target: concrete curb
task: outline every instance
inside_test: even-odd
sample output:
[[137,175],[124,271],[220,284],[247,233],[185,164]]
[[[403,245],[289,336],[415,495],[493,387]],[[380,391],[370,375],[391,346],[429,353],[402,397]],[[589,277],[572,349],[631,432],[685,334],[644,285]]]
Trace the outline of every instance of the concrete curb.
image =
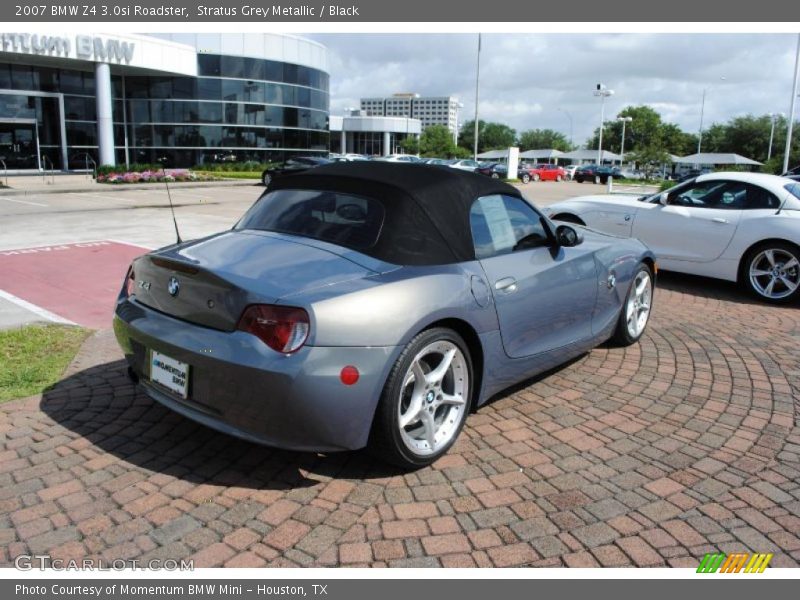
[[[164,188],[163,184],[153,183],[146,184],[95,184],[91,186],[52,186],[33,189],[18,189],[12,188],[0,189],[0,196],[23,196],[62,193],[90,193],[94,192],[123,191]],[[258,180],[252,180],[230,179],[230,180],[207,182],[187,182],[183,183],[175,182],[169,184],[170,190],[197,188],[206,188],[240,186],[257,186],[261,184]]]

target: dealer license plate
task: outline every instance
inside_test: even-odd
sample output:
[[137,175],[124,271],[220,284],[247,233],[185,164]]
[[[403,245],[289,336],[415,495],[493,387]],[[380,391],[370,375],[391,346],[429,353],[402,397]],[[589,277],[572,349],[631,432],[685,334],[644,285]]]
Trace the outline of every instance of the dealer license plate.
[[189,365],[151,349],[150,356],[150,380],[161,385],[186,400],[188,393]]

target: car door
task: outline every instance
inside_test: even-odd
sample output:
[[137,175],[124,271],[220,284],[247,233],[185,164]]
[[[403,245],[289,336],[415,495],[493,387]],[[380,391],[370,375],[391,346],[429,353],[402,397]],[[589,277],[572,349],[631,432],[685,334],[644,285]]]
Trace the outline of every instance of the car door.
[[668,194],[666,206],[657,202],[643,204],[635,214],[631,236],[642,239],[660,259],[697,262],[708,262],[717,259],[725,250],[733,237],[740,219],[742,207],[745,205],[749,183],[715,179],[694,182],[686,186],[679,186]]
[[594,258],[591,250],[586,247],[562,247],[555,244],[543,217],[521,198],[502,195],[492,195],[476,199],[471,211],[471,225],[476,254],[489,280],[498,317],[503,345],[509,357],[520,358],[554,350],[590,336],[592,315],[595,305],[598,285]]

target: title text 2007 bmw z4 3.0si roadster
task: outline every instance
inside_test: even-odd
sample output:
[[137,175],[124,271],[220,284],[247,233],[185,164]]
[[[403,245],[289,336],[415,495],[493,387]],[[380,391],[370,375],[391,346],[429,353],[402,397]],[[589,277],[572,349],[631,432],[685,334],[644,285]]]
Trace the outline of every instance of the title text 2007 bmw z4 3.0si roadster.
[[512,186],[478,175],[436,166],[364,162],[332,164],[275,181],[232,230],[157,250],[134,260],[116,305],[115,330],[134,376],[151,397],[187,417],[240,438],[287,449],[325,451],[370,448],[383,459],[410,468],[428,465],[446,452],[460,433],[469,412],[503,389],[552,368],[613,337],[619,344],[634,344],[642,335],[650,314],[656,268],[653,254],[640,242],[550,222]]

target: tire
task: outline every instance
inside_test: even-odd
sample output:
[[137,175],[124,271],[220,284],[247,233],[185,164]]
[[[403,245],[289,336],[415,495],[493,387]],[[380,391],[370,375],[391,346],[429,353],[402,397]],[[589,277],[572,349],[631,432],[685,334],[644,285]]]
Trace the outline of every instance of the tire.
[[494,172],[491,174],[491,178],[494,179],[499,179],[500,177],[498,173]]
[[739,280],[750,294],[762,301],[774,304],[785,304],[796,300],[800,294],[800,248],[792,243],[776,241],[762,243],[751,249],[743,259],[740,270]]
[[262,174],[262,182],[265,187],[269,187],[270,184],[273,178],[271,173],[265,170]]
[[[447,452],[460,434],[472,404],[474,378],[471,358],[465,342],[456,332],[446,328],[434,328],[422,332],[411,340],[398,358],[388,377],[379,401],[370,436],[369,449],[378,458],[406,469],[416,469],[433,463]],[[442,366],[446,356],[451,357],[443,377],[433,381],[426,380],[422,387],[416,388],[417,374],[423,373],[427,376]],[[407,421],[403,427],[401,419]]]
[[522,175],[521,179],[522,183],[526,184],[530,182],[531,178],[529,174],[526,173]]
[[594,183],[596,184],[600,184],[602,181],[601,177],[599,175],[595,175],[594,178]]
[[[652,304],[654,293],[653,275],[649,266],[642,262],[634,272],[629,289],[622,307],[615,331],[611,339],[614,344],[620,346],[628,346],[637,342],[643,335],[652,313]],[[640,291],[640,284],[645,286]]]
[[578,183],[581,184],[583,183],[583,178],[581,177],[577,177],[573,179]]
[[534,173],[533,178],[534,181],[537,182],[541,180],[541,176],[537,173]]
[[563,179],[561,175],[557,175],[556,178],[556,182],[561,182]]

